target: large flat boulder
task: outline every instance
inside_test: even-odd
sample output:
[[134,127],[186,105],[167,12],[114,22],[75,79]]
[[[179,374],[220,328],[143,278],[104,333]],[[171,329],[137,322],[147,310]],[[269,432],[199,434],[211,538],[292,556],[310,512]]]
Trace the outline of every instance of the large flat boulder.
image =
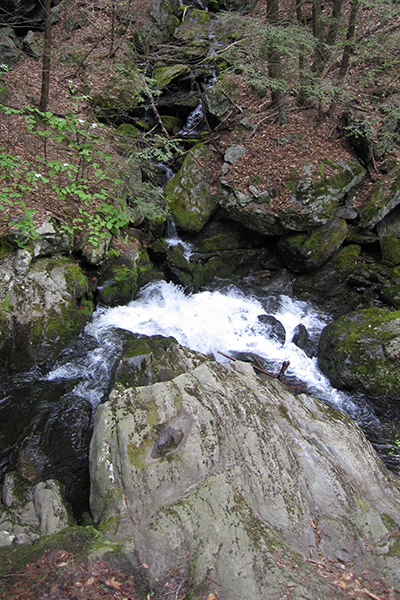
[[96,415],[90,455],[91,475],[91,509],[95,522],[110,540],[118,541],[131,561],[145,567],[152,589],[161,590],[172,574],[185,580],[191,598],[199,599],[217,593],[219,599],[265,600],[265,590],[270,599],[281,600],[289,587],[300,597],[321,597],[335,599],[342,597],[338,587],[330,587],[317,571],[313,561],[336,560],[353,563],[352,572],[361,573],[367,569],[372,576],[385,577],[389,586],[398,586],[400,582],[399,560],[392,548],[396,542],[389,532],[400,523],[400,491],[398,481],[391,477],[358,427],[343,414],[306,395],[294,396],[277,379],[264,382],[255,375],[251,365],[239,362],[223,365],[207,359],[199,366],[167,382],[127,389],[117,386],[106,403],[99,407]]

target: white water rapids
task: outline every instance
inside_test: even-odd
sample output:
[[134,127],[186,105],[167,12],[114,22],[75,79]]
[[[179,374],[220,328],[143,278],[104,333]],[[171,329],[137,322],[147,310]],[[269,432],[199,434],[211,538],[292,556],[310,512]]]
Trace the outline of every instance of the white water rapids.
[[[187,296],[179,286],[163,281],[156,281],[142,289],[137,299],[126,306],[98,309],[86,331],[99,339],[106,339],[110,330],[121,329],[138,334],[172,336],[182,345],[207,355],[212,355],[221,362],[228,360],[221,353],[229,355],[234,352],[253,353],[268,361],[268,369],[279,370],[283,361],[289,360],[291,364],[286,374],[307,383],[308,391],[338,406],[342,404],[342,395],[331,387],[328,381],[318,369],[316,357],[311,359],[291,341],[295,327],[302,322],[312,337],[317,336],[329,320],[304,302],[295,301],[283,295],[273,304],[278,305],[273,312],[265,308],[259,299],[246,295],[232,284],[222,291],[204,291]],[[273,314],[286,329],[286,341],[284,345],[268,336],[266,328],[257,318],[263,314]]]

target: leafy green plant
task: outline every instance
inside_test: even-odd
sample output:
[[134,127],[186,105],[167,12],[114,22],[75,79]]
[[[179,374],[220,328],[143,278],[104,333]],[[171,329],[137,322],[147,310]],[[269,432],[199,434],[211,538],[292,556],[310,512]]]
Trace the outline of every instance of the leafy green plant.
[[[111,204],[107,203],[108,194],[102,184],[106,181],[110,182],[111,178],[106,171],[106,165],[111,155],[103,152],[98,145],[105,139],[99,132],[101,124],[86,122],[73,114],[61,118],[49,111],[42,113],[38,109],[27,106],[20,111],[0,104],[0,109],[7,115],[15,115],[24,119],[29,133],[43,140],[43,156],[35,155],[32,160],[23,159],[6,152],[4,148],[0,148],[0,180],[3,185],[0,192],[0,209],[4,212],[7,207],[22,214],[22,218],[14,221],[7,210],[5,218],[13,228],[22,234],[18,244],[24,243],[36,237],[33,220],[34,210],[27,207],[26,199],[35,192],[35,188],[46,186],[52,189],[62,202],[71,197],[83,205],[79,210],[81,216],[74,220],[74,229],[80,231],[89,229],[92,243],[96,244],[109,231],[115,232],[118,228],[126,225],[128,218],[126,214],[121,216],[118,210]],[[68,151],[68,160],[47,159],[48,143],[57,144]],[[118,187],[119,181],[113,178],[112,185]],[[63,227],[72,233],[72,229],[64,223]],[[101,208],[93,209],[100,203]]]

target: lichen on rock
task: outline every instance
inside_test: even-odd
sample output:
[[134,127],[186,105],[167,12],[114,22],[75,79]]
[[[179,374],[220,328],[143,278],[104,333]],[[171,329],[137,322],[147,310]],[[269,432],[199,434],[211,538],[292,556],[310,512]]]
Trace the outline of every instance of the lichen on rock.
[[[225,365],[205,359],[199,366],[168,381],[149,386],[126,389],[116,385],[107,403],[100,406],[96,415],[90,455],[91,473],[91,508],[95,522],[110,540],[120,542],[127,556],[147,565],[146,573],[152,587],[160,590],[172,572],[186,579],[193,598],[201,598],[210,590],[209,570],[224,599],[236,594],[245,600],[264,599],[266,588],[270,598],[281,598],[287,580],[298,584],[307,579],[310,589],[321,595],[326,586],[315,574],[306,558],[354,561],[354,569],[367,567],[387,576],[392,585],[398,581],[398,570],[389,555],[391,546],[364,554],[386,535],[389,521],[399,522],[400,490],[356,425],[343,414],[306,395],[294,396],[277,380],[260,381],[249,364],[238,362]],[[161,453],[157,451],[160,435],[163,443],[167,433],[169,438]]]

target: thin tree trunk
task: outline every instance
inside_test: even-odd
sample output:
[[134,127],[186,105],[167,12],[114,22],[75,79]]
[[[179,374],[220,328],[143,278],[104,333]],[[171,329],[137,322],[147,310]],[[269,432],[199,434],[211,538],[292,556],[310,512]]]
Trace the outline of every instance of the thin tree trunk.
[[354,38],[356,23],[358,9],[360,0],[352,0],[351,9],[349,19],[347,32],[346,39],[339,73],[339,77],[343,80],[346,75],[348,70],[350,57],[353,48],[354,42]]
[[115,24],[116,10],[115,1],[113,0],[112,3],[111,27],[110,42],[110,48],[108,53],[108,57],[111,58],[113,57],[114,46],[115,30]]
[[50,73],[51,51],[51,0],[44,0],[43,6],[45,15],[44,30],[44,44],[43,51],[42,74],[42,79],[41,96],[39,106],[40,112],[45,112],[47,109],[49,99],[50,83]]
[[[270,44],[268,54],[268,69],[270,80],[280,80],[282,77],[282,70],[280,52],[273,44]],[[272,85],[271,94],[272,104],[278,109],[278,121],[280,125],[286,124],[287,120],[284,94],[282,90],[276,89]],[[279,0],[267,0],[267,19],[270,24],[274,26],[278,25],[279,19]]]
[[[300,45],[299,52],[298,60],[299,70],[299,92],[297,96],[297,101],[300,106],[304,106],[306,104],[305,83],[304,73],[305,65],[305,58],[303,50]],[[296,0],[296,13],[297,21],[299,25],[304,25],[303,0]]]
[[313,68],[317,73],[321,73],[324,67],[326,60],[326,51],[325,44],[323,40],[322,13],[321,15],[321,0],[314,0],[313,5],[313,34],[317,41],[317,44],[315,50],[315,58]]
[[337,36],[340,24],[340,19],[342,7],[342,0],[334,0],[333,5],[331,18],[328,32],[326,40],[327,45],[331,46],[335,43]]

